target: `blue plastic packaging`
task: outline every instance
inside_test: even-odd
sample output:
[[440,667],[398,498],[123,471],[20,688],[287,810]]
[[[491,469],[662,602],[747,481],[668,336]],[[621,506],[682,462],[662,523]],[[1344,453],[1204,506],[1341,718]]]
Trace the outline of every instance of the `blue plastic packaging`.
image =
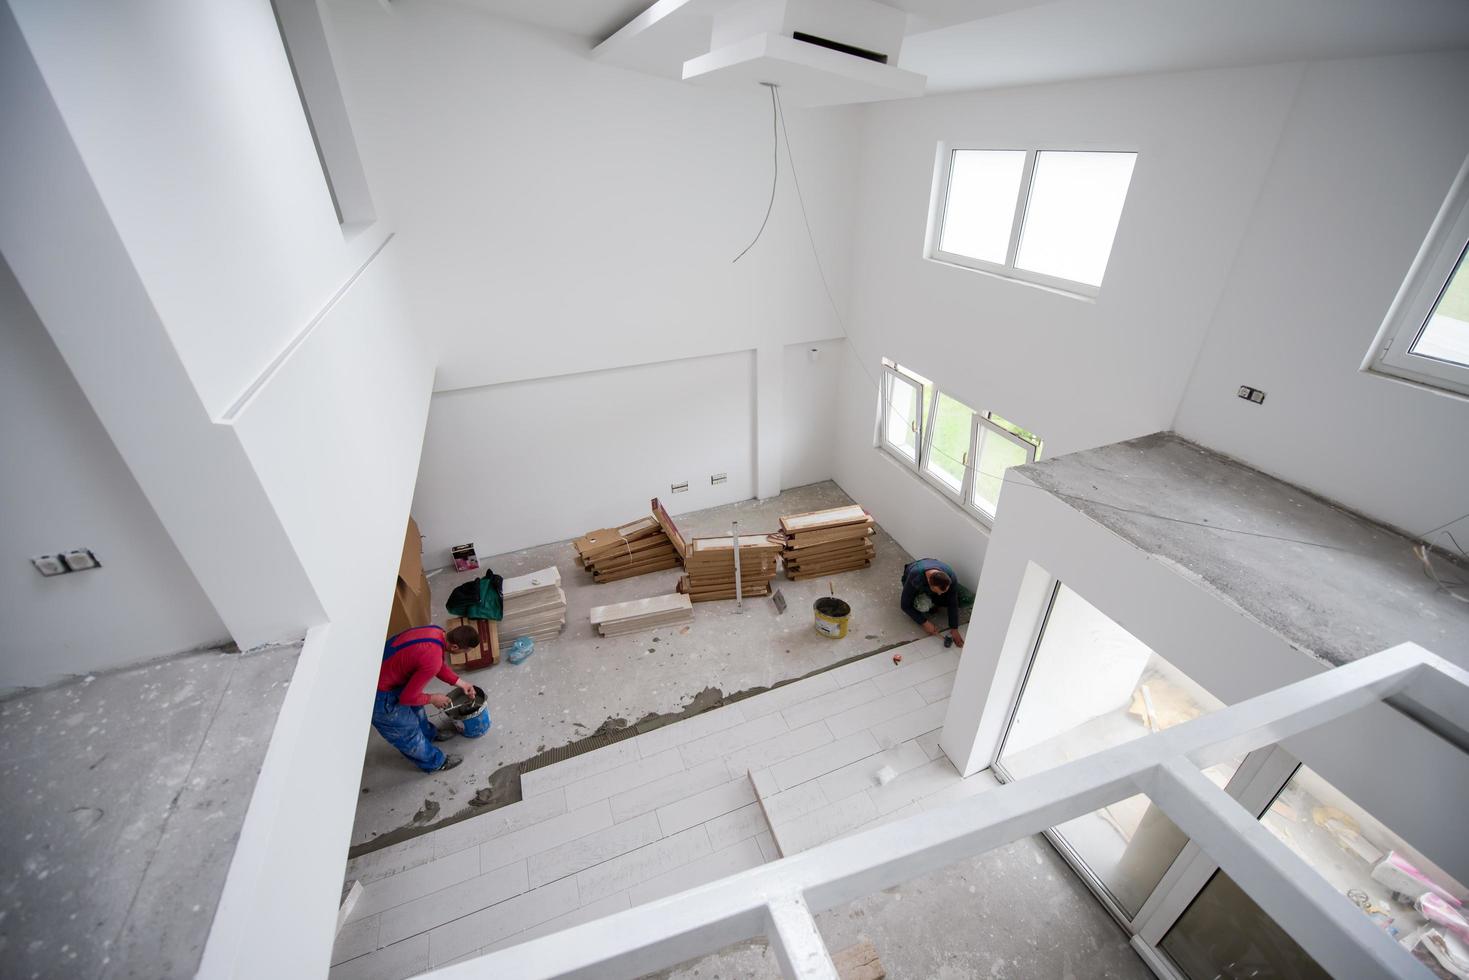
[[517,665],[525,661],[534,651],[534,642],[532,638],[527,636],[523,636],[516,639],[511,645],[506,653],[507,660],[513,665]]

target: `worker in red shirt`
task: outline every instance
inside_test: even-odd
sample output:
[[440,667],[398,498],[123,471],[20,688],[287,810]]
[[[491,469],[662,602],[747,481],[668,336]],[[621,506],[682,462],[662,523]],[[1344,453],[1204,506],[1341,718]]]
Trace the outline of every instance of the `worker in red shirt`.
[[442,732],[428,720],[423,706],[429,703],[441,709],[450,707],[450,698],[442,694],[424,694],[424,686],[434,677],[460,688],[472,698],[476,696],[474,685],[458,677],[447,665],[446,654],[474,649],[479,646],[479,635],[474,627],[461,626],[447,632],[440,627],[432,625],[410,629],[390,637],[385,644],[372,720],[373,727],[392,745],[424,772],[446,771],[460,764],[462,757],[446,754],[432,744],[452,738],[454,734]]

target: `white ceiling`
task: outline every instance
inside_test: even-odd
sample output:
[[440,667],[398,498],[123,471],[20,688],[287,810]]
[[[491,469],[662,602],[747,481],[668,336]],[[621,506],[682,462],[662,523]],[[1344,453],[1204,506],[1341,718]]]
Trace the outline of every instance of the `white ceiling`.
[[[1160,71],[1183,70],[1469,46],[1469,0],[884,0],[914,15],[899,66],[927,75],[930,93]],[[650,0],[456,0],[488,12],[601,41],[650,5]]]
[[1150,72],[1198,69],[1469,46],[1469,0],[1054,0],[907,37],[898,64],[928,76],[930,93]]

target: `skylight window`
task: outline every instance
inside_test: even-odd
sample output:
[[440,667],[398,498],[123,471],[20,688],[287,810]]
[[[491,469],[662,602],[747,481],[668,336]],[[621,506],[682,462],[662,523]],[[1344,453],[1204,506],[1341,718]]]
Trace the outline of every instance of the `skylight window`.
[[928,258],[1086,295],[1096,295],[1104,278],[1138,155],[1122,151],[1006,150],[947,147],[941,151]]

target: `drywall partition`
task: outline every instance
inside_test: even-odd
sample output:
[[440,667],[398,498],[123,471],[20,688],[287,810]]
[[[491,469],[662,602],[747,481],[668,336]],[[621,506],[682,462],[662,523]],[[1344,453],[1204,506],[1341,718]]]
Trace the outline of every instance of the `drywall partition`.
[[[755,496],[755,352],[744,352],[437,393],[430,414],[412,512],[425,538],[425,563],[430,567],[448,564],[449,547],[472,540],[481,554],[494,554],[575,536],[597,527],[613,526],[647,513],[649,499],[656,496],[675,514]],[[672,484],[688,483],[688,491],[673,493]],[[723,484],[710,482],[718,473],[727,476]]]
[[[842,422],[835,478],[913,553],[943,556],[972,585],[987,535],[980,525],[873,446],[881,358],[907,364],[974,409],[995,412],[1042,436],[1049,456],[1169,427],[1302,72],[1300,65],[1263,68],[1145,76],[942,96],[866,107],[861,136],[860,214],[855,231],[848,363],[842,377]],[[1103,285],[1097,298],[1080,298],[922,258],[938,147],[942,140],[999,148],[1127,149],[1139,155]]]
[[[774,209],[759,241],[737,264],[731,261],[755,238],[771,196],[772,122],[770,90],[717,91],[611,67],[591,60],[588,41],[498,18],[467,5],[440,3],[377,5],[341,1],[329,7],[353,120],[377,201],[391,205],[402,242],[415,322],[432,331],[443,354],[436,387],[441,391],[791,344],[841,336],[807,234],[783,147]],[[787,112],[787,129],[827,280],[838,302],[845,303],[856,156],[856,109]]]
[[[434,378],[431,355],[408,330],[395,238],[353,282],[302,344],[243,409],[234,425],[315,585],[331,622],[309,633],[284,704],[214,925],[204,967],[229,964],[235,977],[278,974],[282,966],[324,974],[334,933],[342,864],[351,830],[382,645]],[[294,806],[311,799],[311,819],[302,821]],[[279,945],[259,944],[253,937],[275,936]]]
[[[1177,416],[1178,432],[1406,531],[1418,534],[1448,522],[1461,544],[1469,540],[1469,464],[1469,402],[1357,371],[1469,147],[1462,96],[1469,84],[1469,52],[1321,62],[1308,67]],[[1260,406],[1235,397],[1241,384],[1264,389],[1268,398]]]
[[[0,645],[0,690],[51,683],[64,677],[127,664],[228,640],[228,633],[116,450],[6,264],[0,261],[0,441],[7,464],[0,471],[0,494],[7,516],[0,526],[0,620],[7,624]],[[41,578],[26,558],[76,547],[92,548],[103,563],[101,568],[52,578]]]

